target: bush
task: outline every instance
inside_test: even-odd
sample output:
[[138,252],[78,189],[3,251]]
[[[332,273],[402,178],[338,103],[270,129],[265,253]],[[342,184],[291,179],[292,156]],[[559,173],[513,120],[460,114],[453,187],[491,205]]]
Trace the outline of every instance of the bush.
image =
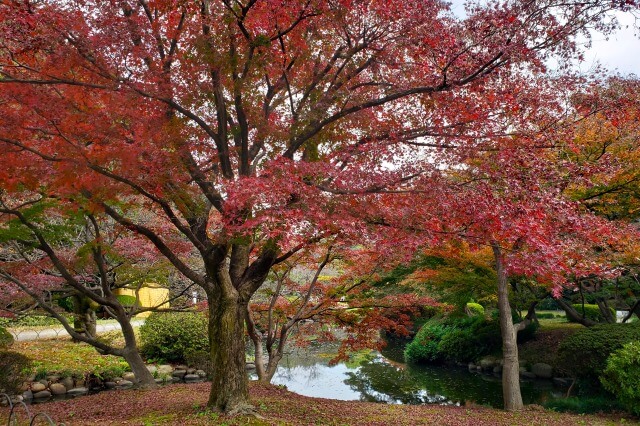
[[176,312],[174,313],[152,313],[140,328],[140,334],[142,345],[141,353],[148,358],[156,361],[173,362],[184,362],[187,352],[209,351],[207,328],[207,319],[203,314],[194,312]]
[[474,361],[481,357],[498,351],[501,345],[501,336],[498,322],[485,319],[481,317],[467,317],[461,318],[435,319],[425,324],[405,350],[405,357],[408,361],[434,363],[445,361],[463,362]]
[[540,313],[536,313],[536,317],[539,319],[553,319],[557,316],[555,314],[548,312],[544,312]]
[[6,349],[12,345],[14,341],[13,335],[7,331],[4,327],[0,326],[0,350]]
[[24,381],[26,381],[28,375],[31,362],[26,356],[15,352],[7,351],[0,351],[0,393],[15,394],[19,392],[19,388]]
[[411,362],[436,362],[441,361],[441,357],[438,348],[440,342],[445,334],[450,331],[450,327],[444,324],[441,319],[432,319],[425,323],[420,329],[413,340],[407,346],[404,353],[405,359]]
[[571,335],[561,342],[558,349],[556,364],[559,370],[576,378],[588,378],[595,381],[605,368],[607,359],[611,353],[621,348],[627,343],[634,340],[640,340],[640,324],[600,324],[595,326],[583,329]]
[[640,341],[633,341],[626,344],[620,349],[612,353],[609,357],[604,371],[600,378],[600,380],[606,390],[614,394],[619,401],[626,406],[629,411],[636,415],[640,415]]
[[483,306],[477,303],[470,302],[466,304],[465,308],[465,312],[468,316],[472,317],[475,316],[484,317],[485,311],[485,310]]
[[[578,304],[573,304],[572,307],[578,312],[579,316],[584,316],[584,318],[591,320],[595,322],[601,323],[605,322],[605,320],[600,309],[598,305],[592,304],[584,304],[586,305]],[[613,308],[609,308],[614,318],[616,317],[616,313]],[[568,318],[566,319],[570,322],[575,322]],[[584,311],[582,310],[584,305]]]

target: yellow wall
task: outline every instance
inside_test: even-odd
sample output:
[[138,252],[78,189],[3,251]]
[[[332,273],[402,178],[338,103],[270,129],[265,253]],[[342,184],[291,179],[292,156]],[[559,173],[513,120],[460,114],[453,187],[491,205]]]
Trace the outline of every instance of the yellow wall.
[[[152,283],[147,283],[138,290],[137,290],[140,306],[143,307],[168,308],[169,290]],[[136,297],[136,290],[127,288],[116,289],[114,293],[117,295],[126,295]],[[136,317],[145,317],[149,316],[151,312],[147,311],[136,315]]]

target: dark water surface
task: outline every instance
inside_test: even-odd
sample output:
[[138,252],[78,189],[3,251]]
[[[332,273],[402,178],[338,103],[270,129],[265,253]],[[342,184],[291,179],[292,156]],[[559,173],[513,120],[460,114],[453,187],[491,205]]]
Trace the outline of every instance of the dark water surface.
[[[501,379],[497,376],[469,372],[467,368],[405,364],[402,358],[402,347],[398,344],[392,344],[380,353],[374,352],[356,357],[350,362],[329,367],[328,362],[332,354],[315,351],[296,352],[283,358],[272,383],[279,385],[286,385],[288,390],[306,396],[345,400],[353,400],[399,404],[439,404],[462,405],[472,403],[499,408],[503,407]],[[522,396],[525,404],[540,404],[545,401],[563,396],[562,391],[554,388],[550,381],[543,380],[521,381]]]

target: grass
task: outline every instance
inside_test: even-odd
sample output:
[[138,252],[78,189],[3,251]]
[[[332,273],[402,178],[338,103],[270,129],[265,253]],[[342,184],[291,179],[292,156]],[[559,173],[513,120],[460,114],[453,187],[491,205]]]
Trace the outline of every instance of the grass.
[[51,340],[42,340],[23,342],[15,342],[10,350],[23,354],[33,360],[33,372],[42,375],[54,372],[72,374],[80,376],[87,372],[98,373],[106,371],[121,370],[128,371],[128,364],[120,357],[99,354],[94,347],[84,343],[73,343],[70,338]]
[[[34,406],[35,411],[45,411],[57,422],[63,422],[68,425],[226,425],[230,426],[241,425],[416,425],[521,425],[528,424],[551,425],[591,425],[640,424],[631,417],[609,416],[577,415],[547,411],[538,406],[530,407],[520,412],[509,412],[483,407],[462,407],[427,405],[418,406],[382,404],[303,397],[274,386],[251,382],[250,387],[251,401],[260,417],[227,417],[205,409],[210,387],[208,383],[173,385],[151,390],[132,390],[105,392],[71,400],[50,402]],[[6,409],[0,409],[0,419],[5,418]]]

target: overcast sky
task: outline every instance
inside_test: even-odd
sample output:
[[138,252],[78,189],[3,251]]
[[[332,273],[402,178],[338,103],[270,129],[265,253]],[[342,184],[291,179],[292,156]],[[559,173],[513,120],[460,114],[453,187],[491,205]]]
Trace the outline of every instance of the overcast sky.
[[[580,70],[585,73],[592,69],[597,62],[613,72],[617,72],[623,75],[632,74],[640,77],[640,39],[638,36],[638,30],[634,28],[635,17],[628,13],[617,13],[618,20],[621,25],[621,29],[608,37],[608,41],[604,36],[595,33],[592,38],[592,47],[587,50],[584,62],[580,64]],[[464,0],[449,0],[452,4],[451,8],[456,15],[460,16],[464,16]]]

